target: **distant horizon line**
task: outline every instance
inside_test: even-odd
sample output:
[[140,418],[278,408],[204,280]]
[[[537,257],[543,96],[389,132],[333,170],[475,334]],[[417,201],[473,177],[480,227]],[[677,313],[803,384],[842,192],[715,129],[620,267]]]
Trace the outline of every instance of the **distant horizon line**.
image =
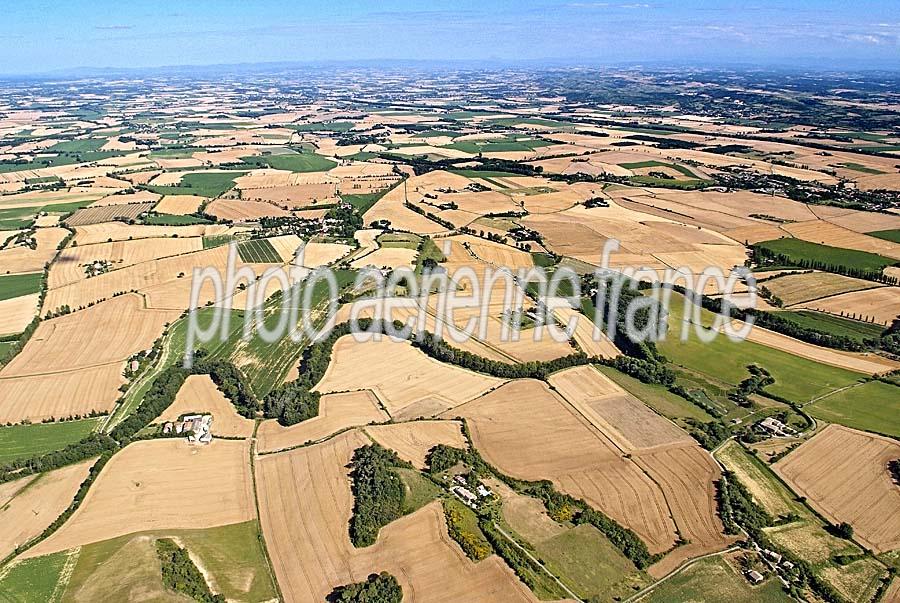
[[0,79],[47,79],[70,76],[81,77],[101,77],[119,74],[161,74],[176,72],[220,72],[230,70],[247,72],[303,67],[363,67],[372,68],[410,65],[476,70],[500,70],[514,67],[537,69],[610,69],[633,68],[723,70],[770,71],[799,71],[816,73],[865,72],[900,73],[900,64],[890,64],[867,60],[853,60],[844,64],[828,64],[827,60],[815,58],[768,60],[697,61],[664,59],[604,61],[600,59],[549,58],[519,59],[490,58],[482,59],[469,59],[360,58],[356,59],[340,59],[282,60],[247,62],[195,63],[133,67],[109,66],[85,66],[57,68],[40,71],[0,72]]

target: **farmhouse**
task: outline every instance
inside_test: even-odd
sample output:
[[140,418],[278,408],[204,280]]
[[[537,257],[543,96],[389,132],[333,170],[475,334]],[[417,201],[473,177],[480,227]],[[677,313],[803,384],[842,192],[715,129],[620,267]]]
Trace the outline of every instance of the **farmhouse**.
[[756,425],[774,436],[783,437],[788,437],[796,435],[796,431],[786,425],[782,422],[772,417],[766,417],[757,423]]

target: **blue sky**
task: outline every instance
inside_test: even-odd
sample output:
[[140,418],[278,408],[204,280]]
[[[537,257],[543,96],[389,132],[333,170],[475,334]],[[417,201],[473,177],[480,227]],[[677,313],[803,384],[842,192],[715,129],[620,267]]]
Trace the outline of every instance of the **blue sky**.
[[899,0],[858,1],[758,0],[746,2],[685,0],[556,1],[542,0],[428,2],[424,1],[260,0],[109,1],[105,0],[21,1],[4,3],[0,45],[0,73],[33,73],[73,67],[146,67],[167,65],[373,59],[542,60],[607,64],[637,61],[649,62],[789,64],[797,60],[824,68],[861,67],[900,68],[900,4]]

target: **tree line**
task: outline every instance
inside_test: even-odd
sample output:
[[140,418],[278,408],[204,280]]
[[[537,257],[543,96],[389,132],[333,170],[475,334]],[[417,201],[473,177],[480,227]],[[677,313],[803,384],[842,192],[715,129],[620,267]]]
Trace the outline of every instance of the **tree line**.
[[357,449],[354,453],[350,465],[351,469],[352,491],[354,495],[353,514],[350,521],[350,538],[355,547],[369,546],[375,543],[380,528],[403,516],[405,503],[405,487],[395,468],[412,468],[411,464],[400,459],[396,453],[377,444],[370,444]]

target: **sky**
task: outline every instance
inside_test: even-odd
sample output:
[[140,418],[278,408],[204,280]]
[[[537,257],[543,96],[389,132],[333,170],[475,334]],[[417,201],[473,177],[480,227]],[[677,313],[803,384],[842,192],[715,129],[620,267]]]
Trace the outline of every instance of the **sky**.
[[570,0],[456,0],[449,2],[394,0],[357,1],[353,0],[183,0],[178,2],[134,0],[28,0],[4,2],[0,31],[0,74],[33,74],[79,67],[143,68],[161,66],[295,61],[299,62],[381,60],[547,61],[591,65],[633,63],[793,65],[823,69],[870,68],[900,69],[900,0],[752,0],[748,1],[674,0]]

